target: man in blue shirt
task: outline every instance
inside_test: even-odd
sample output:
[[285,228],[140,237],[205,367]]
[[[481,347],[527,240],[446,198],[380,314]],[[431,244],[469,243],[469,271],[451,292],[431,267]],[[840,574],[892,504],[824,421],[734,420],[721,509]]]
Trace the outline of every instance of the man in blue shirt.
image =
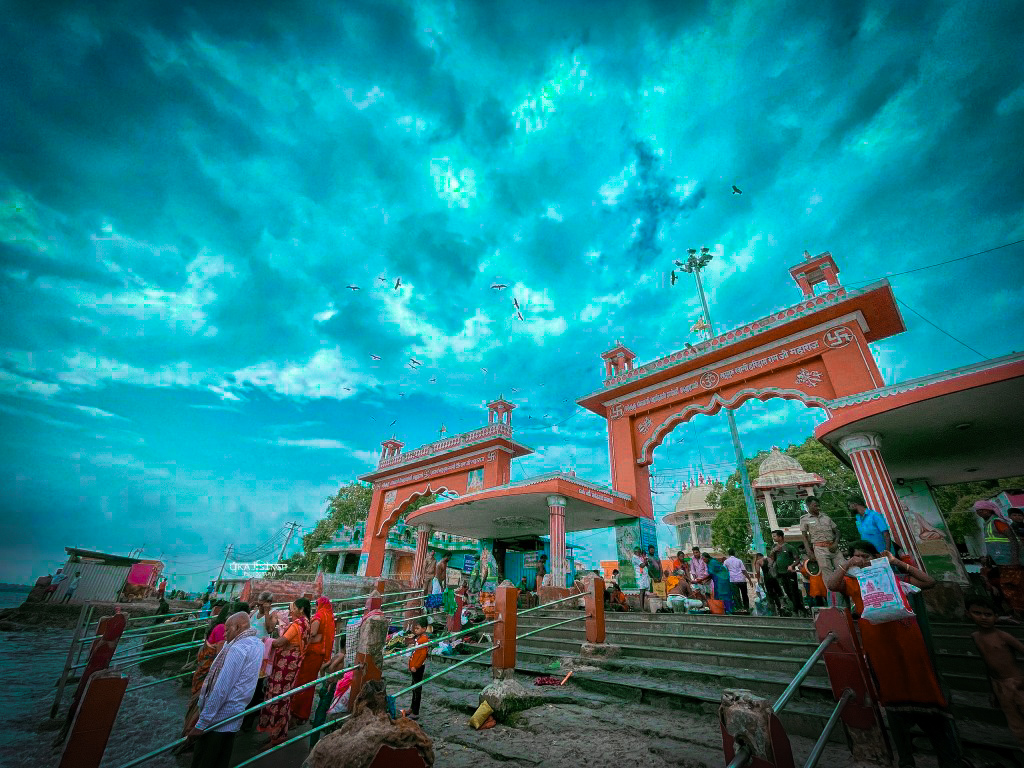
[[856,497],[849,502],[849,507],[855,514],[856,527],[861,538],[873,544],[878,552],[892,551],[891,536],[889,527],[883,515],[876,511],[867,508],[862,497]]
[[264,645],[250,625],[248,613],[240,612],[229,617],[225,624],[225,645],[215,659],[201,690],[199,699],[200,715],[195,727],[187,734],[197,739],[191,768],[229,768],[234,740],[242,724],[242,717],[213,730],[209,727],[241,713],[247,706],[255,691],[263,658]]

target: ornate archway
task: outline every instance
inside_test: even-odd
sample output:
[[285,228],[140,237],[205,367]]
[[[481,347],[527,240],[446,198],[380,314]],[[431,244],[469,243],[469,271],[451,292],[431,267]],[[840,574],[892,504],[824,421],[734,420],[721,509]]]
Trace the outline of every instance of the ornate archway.
[[[382,443],[382,451],[377,470],[359,478],[372,484],[373,492],[358,569],[359,575],[380,575],[383,566],[388,532],[412,501],[428,494],[447,493],[458,495],[508,484],[510,477],[510,466],[513,458],[531,454],[532,450],[512,440],[511,413],[517,406],[500,398],[487,405],[489,416],[487,426],[436,441],[405,453],[401,442],[393,438]],[[414,575],[421,570],[426,554],[430,528],[422,525],[417,532],[416,558],[413,568]]]
[[[750,399],[790,398],[830,412],[831,401],[885,386],[868,344],[906,330],[888,282],[884,280],[852,291],[838,285],[838,268],[828,252],[791,267],[790,273],[805,296],[799,303],[637,368],[633,352],[620,342],[602,355],[606,376],[602,389],[576,401],[607,420],[613,489],[630,495],[653,518],[649,472],[654,450],[677,425],[684,424],[697,413],[713,414],[724,408],[733,409]],[[898,542],[913,553],[915,547],[901,509],[892,502],[891,479],[857,471],[859,480],[868,503],[886,516]],[[815,286],[824,283],[824,290],[815,296]]]

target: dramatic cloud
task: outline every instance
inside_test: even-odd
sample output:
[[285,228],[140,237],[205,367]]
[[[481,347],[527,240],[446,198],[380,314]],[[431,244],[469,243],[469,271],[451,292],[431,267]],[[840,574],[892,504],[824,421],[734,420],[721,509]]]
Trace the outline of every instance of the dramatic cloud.
[[[514,474],[570,468],[599,483],[609,480],[604,425],[573,402],[601,385],[600,354],[619,338],[645,362],[683,346],[700,311],[691,275],[671,284],[672,261],[705,244],[716,256],[704,275],[715,324],[725,329],[794,302],[799,296],[786,271],[804,252],[833,251],[847,286],[1024,239],[1024,176],[1017,171],[1024,115],[1023,17],[1015,3],[953,4],[632,3],[627,6],[524,2],[359,2],[330,9],[303,3],[143,5],[7,4],[0,47],[0,415],[2,579],[25,580],[55,566],[65,544],[169,554],[183,582],[197,584],[217,568],[226,544],[254,551],[290,520],[312,527],[332,489],[372,467],[380,440],[395,434],[411,446],[482,423],[481,405],[500,393],[517,403],[517,436],[538,450]],[[1021,348],[1024,253],[1020,245],[892,279],[909,331],[876,347],[887,382],[973,362],[980,358],[914,312],[991,358]],[[657,509],[666,509],[690,470],[726,476],[733,453],[720,419],[701,417],[677,431],[656,455]],[[823,415],[788,402],[744,405],[738,416],[747,453],[804,438]]]

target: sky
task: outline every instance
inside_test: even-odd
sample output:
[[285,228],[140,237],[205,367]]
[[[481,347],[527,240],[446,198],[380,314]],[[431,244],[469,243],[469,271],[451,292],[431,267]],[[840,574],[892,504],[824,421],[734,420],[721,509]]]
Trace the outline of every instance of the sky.
[[[501,394],[516,403],[516,438],[536,451],[515,463],[513,479],[557,469],[609,483],[605,425],[573,402],[602,385],[601,353],[620,339],[645,363],[697,339],[689,329],[701,314],[692,277],[669,283],[673,259],[706,244],[717,256],[704,274],[715,325],[724,330],[794,303],[801,297],[786,272],[805,252],[832,251],[848,288],[890,275],[908,330],[873,347],[887,383],[1005,355],[1024,347],[1024,248],[1023,241],[1024,17],[1014,2],[971,3],[601,2],[350,2],[342,3],[6,3],[0,43],[0,355],[0,581],[26,582],[62,564],[66,545],[163,558],[177,585],[197,589],[218,571],[226,545],[252,555],[275,555],[287,521],[311,530],[333,490],[375,466],[381,440],[396,434],[410,448],[485,423],[483,404]],[[691,472],[727,477],[733,462],[724,417],[699,417],[677,430],[655,455],[656,510],[666,512]],[[752,401],[736,411],[746,454],[803,440],[824,415],[797,403]],[[611,537],[598,533],[569,537],[606,555]]]

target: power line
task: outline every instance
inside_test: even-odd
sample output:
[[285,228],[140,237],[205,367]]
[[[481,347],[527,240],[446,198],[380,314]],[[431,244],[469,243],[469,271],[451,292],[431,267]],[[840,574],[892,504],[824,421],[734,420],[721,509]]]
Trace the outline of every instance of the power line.
[[913,308],[908,305],[898,297],[896,297],[897,302],[912,312],[921,319],[945,335],[986,360],[991,359],[979,351],[969,345],[965,342],[954,336],[940,327]]
[[987,249],[951,259],[922,266],[898,272],[890,273],[866,280],[856,281],[850,284],[851,286],[870,283],[880,279],[896,277],[921,271],[944,265],[961,261],[1005,248],[1024,243],[1024,238]]

